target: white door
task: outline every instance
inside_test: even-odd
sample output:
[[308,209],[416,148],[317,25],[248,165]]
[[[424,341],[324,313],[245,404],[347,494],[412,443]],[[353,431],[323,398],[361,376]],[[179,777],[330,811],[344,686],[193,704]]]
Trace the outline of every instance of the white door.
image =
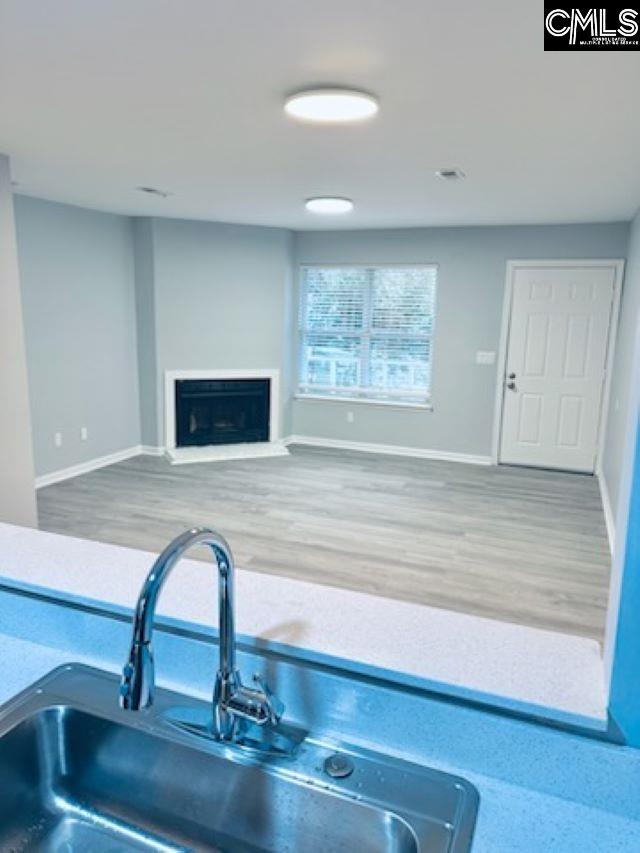
[[586,472],[593,472],[596,456],[611,315],[617,266],[561,265],[537,265],[512,267],[512,299],[505,376],[500,453],[500,461],[504,463]]

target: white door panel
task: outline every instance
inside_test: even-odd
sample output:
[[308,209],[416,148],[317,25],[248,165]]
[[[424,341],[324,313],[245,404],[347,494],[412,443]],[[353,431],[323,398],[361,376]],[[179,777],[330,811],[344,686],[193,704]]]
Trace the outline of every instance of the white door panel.
[[616,266],[517,266],[513,268],[511,315],[507,353],[500,454],[500,462],[590,472],[594,470],[616,270]]

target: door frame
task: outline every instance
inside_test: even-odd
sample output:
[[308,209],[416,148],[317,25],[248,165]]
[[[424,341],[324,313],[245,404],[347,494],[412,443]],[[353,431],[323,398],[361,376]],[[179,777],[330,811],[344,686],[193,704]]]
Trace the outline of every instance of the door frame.
[[522,268],[584,267],[588,268],[611,267],[615,268],[613,300],[610,317],[601,402],[594,474],[599,475],[601,471],[602,452],[606,427],[606,416],[610,401],[612,367],[618,326],[623,275],[625,261],[621,259],[599,259],[545,260],[535,259],[533,260],[507,260],[500,335],[497,361],[495,402],[491,454],[491,462],[495,465],[500,464],[500,447],[502,428],[507,355],[509,342],[514,278],[517,269]]

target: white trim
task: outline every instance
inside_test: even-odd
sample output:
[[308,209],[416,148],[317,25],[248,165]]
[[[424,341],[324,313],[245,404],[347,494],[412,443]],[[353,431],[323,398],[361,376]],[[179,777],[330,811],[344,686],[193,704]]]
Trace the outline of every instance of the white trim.
[[511,307],[513,287],[513,271],[515,262],[507,260],[500,335],[497,358],[494,415],[491,449],[491,456],[493,464],[499,464],[499,451],[502,423],[502,414],[504,399],[504,385],[511,313]]
[[348,268],[359,268],[370,269],[383,268],[400,269],[422,267],[439,269],[441,265],[438,261],[423,261],[397,262],[375,262],[367,263],[352,261],[343,263],[337,262],[300,262],[298,266],[300,270],[306,269],[329,268],[337,269]]
[[[148,445],[135,445],[135,446],[84,462],[37,477],[35,481],[35,488],[39,489],[121,462],[139,455],[145,455],[157,457],[165,457],[174,464],[180,464],[181,460],[172,458],[178,454],[174,451],[172,456],[163,447]],[[246,448],[246,445],[230,445],[220,446],[226,454],[226,458],[248,458],[252,456],[277,456],[288,455],[285,448],[286,442],[281,440],[277,442],[262,442],[255,445],[257,452],[251,453],[239,451],[236,456],[230,457],[228,452],[229,448],[239,447]],[[183,461],[203,461],[194,459],[186,459]],[[222,458],[221,454],[215,458]]]
[[490,456],[443,451],[402,446],[335,439],[301,435],[291,435],[284,439],[285,445],[297,444],[372,453],[419,458],[479,465],[492,465]]
[[184,379],[270,379],[270,413],[269,436],[270,442],[277,442],[280,438],[280,424],[279,420],[280,402],[280,371],[276,369],[217,369],[213,368],[196,370],[166,370],[164,374],[164,419],[165,429],[164,433],[165,449],[169,451],[175,449],[175,381]]
[[159,456],[165,456],[165,449],[159,446],[141,445],[140,448],[140,452],[142,455]]
[[595,464],[595,474],[602,474],[602,462],[605,443],[611,394],[612,376],[622,294],[622,289],[625,260],[614,261],[616,272],[614,283],[614,290],[610,316],[607,351],[605,363],[605,372],[602,393],[600,418],[598,430],[598,440]]
[[603,509],[610,551],[613,558],[615,552],[615,538],[616,534],[615,525],[615,519],[609,493],[608,487],[603,472],[596,473],[598,481],[600,493]]
[[611,386],[611,376],[621,296],[624,260],[618,259],[577,259],[575,260],[508,260],[506,264],[506,273],[496,377],[496,387],[491,454],[492,464],[499,464],[500,444],[504,397],[504,384],[509,338],[514,275],[516,269],[533,267],[544,268],[563,267],[614,268],[615,272],[605,368],[603,384],[595,464],[594,468],[595,474],[600,472]]
[[121,451],[99,457],[62,469],[37,477],[35,481],[35,487],[38,489],[73,478],[90,472],[128,459],[143,453],[141,445],[136,445]]
[[389,400],[382,400],[370,399],[362,397],[344,397],[329,395],[295,393],[292,398],[296,401],[307,401],[330,402],[361,404],[377,407],[414,410],[433,412],[433,407],[431,403],[418,403],[404,402]]

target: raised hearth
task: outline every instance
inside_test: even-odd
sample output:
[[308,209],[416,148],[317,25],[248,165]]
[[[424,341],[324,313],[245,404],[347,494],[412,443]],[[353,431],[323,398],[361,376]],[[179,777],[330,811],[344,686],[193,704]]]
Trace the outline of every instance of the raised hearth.
[[281,455],[289,453],[279,437],[279,372],[268,370],[182,370],[165,372],[165,447],[167,456],[174,463],[198,462]]

